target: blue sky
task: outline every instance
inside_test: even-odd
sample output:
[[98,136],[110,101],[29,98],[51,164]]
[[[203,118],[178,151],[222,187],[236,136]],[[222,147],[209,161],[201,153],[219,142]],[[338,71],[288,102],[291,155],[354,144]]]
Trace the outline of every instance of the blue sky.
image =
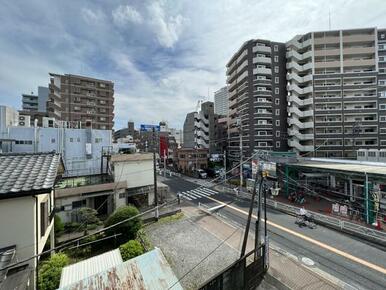
[[137,126],[141,123],[155,123],[164,119],[172,126],[181,128],[186,113],[195,109],[197,101],[203,98],[213,100],[213,92],[225,85],[225,64],[244,41],[253,38],[263,38],[285,42],[297,34],[328,29],[328,12],[330,8],[332,29],[340,29],[360,27],[386,27],[386,1],[378,0],[354,1],[270,0],[226,0],[222,1],[194,0],[127,1],[113,0],[108,1],[96,0],[38,1],[0,0],[0,104],[21,108],[21,93],[37,91],[37,85],[48,85],[48,72],[79,74],[115,81],[115,99],[116,128],[122,128],[128,120],[134,120]]

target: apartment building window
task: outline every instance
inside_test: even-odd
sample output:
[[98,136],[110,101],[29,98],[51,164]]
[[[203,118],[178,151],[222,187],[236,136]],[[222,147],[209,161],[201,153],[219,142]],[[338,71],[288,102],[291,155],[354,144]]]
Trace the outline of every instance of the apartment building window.
[[101,138],[95,138],[95,143],[101,143],[103,139]]
[[267,142],[258,142],[258,146],[262,147],[266,147],[267,146]]
[[[267,123],[267,121],[265,120],[258,120],[258,125],[266,125]],[[385,121],[386,121],[386,120],[385,119]]]
[[278,116],[280,115],[280,109],[275,109],[275,115]]
[[381,33],[380,36],[381,39],[385,39],[385,34],[383,33]]
[[279,94],[279,88],[275,88],[275,94]]
[[383,44],[379,44],[379,48],[380,50],[384,49],[384,45]]
[[101,88],[105,88],[107,86],[103,83],[99,83],[101,84],[99,85]]
[[380,128],[380,134],[386,134],[386,128]]
[[280,126],[280,120],[276,120],[275,124],[277,125],[275,126]]
[[278,49],[278,45],[274,45],[274,51],[276,51],[277,53]]
[[386,104],[380,104],[379,108],[381,109],[379,110],[386,110]]
[[274,67],[274,72],[277,73],[279,73],[279,67],[277,66]]
[[104,117],[100,117],[100,121],[106,121],[106,118]]
[[276,131],[276,137],[280,137],[280,131]]
[[278,56],[274,56],[274,62],[278,62]]
[[278,84],[279,82],[279,77],[275,77],[275,83]]
[[51,143],[55,143],[56,142],[55,138],[52,138],[51,141]]
[[106,102],[107,101],[103,100],[98,101],[101,103],[99,104],[106,104]]
[[385,61],[385,57],[381,56],[379,58],[380,63],[381,62]]
[[278,105],[280,105],[280,99],[278,98],[275,99],[275,104]]
[[386,116],[380,116],[380,121],[382,122],[386,122]]
[[71,141],[69,142],[73,142],[73,138],[68,139]]
[[80,142],[80,138],[78,136],[77,140],[78,144]]
[[276,148],[278,148],[282,145],[280,144],[281,142],[280,141],[276,141]]

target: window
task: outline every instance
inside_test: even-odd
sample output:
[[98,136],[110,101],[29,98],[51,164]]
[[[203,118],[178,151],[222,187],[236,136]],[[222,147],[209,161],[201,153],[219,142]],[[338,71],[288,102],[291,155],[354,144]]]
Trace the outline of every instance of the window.
[[278,45],[274,45],[274,51],[278,51]]
[[385,57],[381,56],[379,57],[379,61],[381,61],[381,62],[385,60]]
[[258,120],[258,125],[266,125],[267,123],[267,121],[265,120]]
[[262,147],[266,147],[267,146],[267,142],[258,142],[258,146]]
[[73,210],[75,208],[80,208],[85,206],[86,204],[86,200],[79,200],[81,201],[76,201],[72,202],[72,206]]
[[102,138],[95,138],[95,143],[101,143],[102,142]]
[[51,143],[55,143],[56,142],[55,138],[52,138],[51,141]]
[[279,94],[279,88],[275,88],[275,94]]
[[380,109],[381,110],[386,110],[386,104],[381,104],[379,105]]
[[281,142],[280,141],[276,141],[276,148],[278,148],[282,145],[280,144]]
[[280,131],[276,131],[276,137],[280,137]]
[[275,77],[275,83],[278,84],[279,82],[279,77]]
[[80,142],[80,138],[78,136],[77,140],[78,144]]
[[276,120],[275,124],[276,126],[280,126],[280,120]]
[[280,104],[280,99],[278,98],[275,99],[275,104],[278,105]]
[[73,138],[70,138],[70,142],[73,142]]
[[383,33],[381,33],[380,36],[381,39],[385,39],[385,34]]
[[275,115],[278,116],[280,115],[280,109],[275,109]]
[[279,73],[279,67],[277,66],[274,67],[274,72],[277,73]]
[[380,116],[380,121],[382,122],[386,122],[386,116]]
[[379,44],[379,48],[380,50],[384,49],[384,45],[383,44]]
[[46,230],[48,226],[48,201],[47,201],[40,204],[40,233],[41,237],[45,235]]
[[372,151],[368,152],[368,156],[371,157],[375,157],[376,156],[375,152],[370,152]]
[[274,56],[274,61],[277,62],[278,62],[278,56]]
[[380,134],[386,134],[386,128],[380,128]]

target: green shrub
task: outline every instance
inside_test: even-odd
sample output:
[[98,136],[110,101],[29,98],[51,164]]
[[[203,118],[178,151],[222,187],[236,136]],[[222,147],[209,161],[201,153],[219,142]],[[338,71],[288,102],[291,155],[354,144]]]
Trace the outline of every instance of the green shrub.
[[96,241],[97,239],[96,235],[92,235],[80,241],[79,247],[76,247],[72,248],[67,252],[69,256],[74,258],[75,259],[82,258],[86,258],[90,257],[93,249],[93,244],[86,245],[82,246],[82,245],[87,243]]
[[57,215],[55,215],[54,220],[54,228],[55,236],[60,235],[64,230],[64,224],[61,220],[61,218]]
[[44,262],[40,267],[38,277],[38,281],[39,289],[46,290],[57,289],[59,286],[62,268],[69,264],[69,259],[66,255],[62,253],[58,253],[53,255],[50,259]]
[[72,231],[80,229],[80,224],[76,222],[68,222],[64,224],[65,231],[68,232],[72,232]]
[[141,244],[136,240],[131,240],[127,242],[119,247],[121,254],[123,260],[125,261],[131,259],[144,253],[144,250]]
[[[135,239],[138,231],[142,226],[142,220],[138,217],[133,219],[112,228],[106,231],[106,235],[108,236],[120,233],[123,234],[117,238],[121,243],[130,240]],[[105,223],[105,227],[108,227],[112,225],[122,221],[139,214],[139,212],[137,208],[133,206],[124,206],[119,208],[107,219]]]
[[86,224],[98,224],[100,221],[98,217],[97,216],[98,212],[95,209],[84,207],[77,210],[77,212],[78,220],[80,224],[84,224],[84,228]]

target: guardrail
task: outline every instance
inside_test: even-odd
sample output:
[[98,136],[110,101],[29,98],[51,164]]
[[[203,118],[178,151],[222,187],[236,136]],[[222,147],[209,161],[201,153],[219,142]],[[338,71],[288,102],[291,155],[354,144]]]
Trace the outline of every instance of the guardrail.
[[[319,224],[356,236],[385,247],[386,247],[386,231],[381,231],[360,225],[359,224],[347,221],[334,217],[326,215],[311,211],[309,211],[314,217],[315,223]],[[288,204],[276,201],[271,199],[267,199],[267,206],[274,209],[284,212],[288,214],[296,216],[299,212],[299,208]],[[238,192],[237,196],[242,198],[249,199],[251,198],[251,194],[247,192]],[[235,194],[235,190],[224,186],[220,186],[224,191],[230,193]]]

